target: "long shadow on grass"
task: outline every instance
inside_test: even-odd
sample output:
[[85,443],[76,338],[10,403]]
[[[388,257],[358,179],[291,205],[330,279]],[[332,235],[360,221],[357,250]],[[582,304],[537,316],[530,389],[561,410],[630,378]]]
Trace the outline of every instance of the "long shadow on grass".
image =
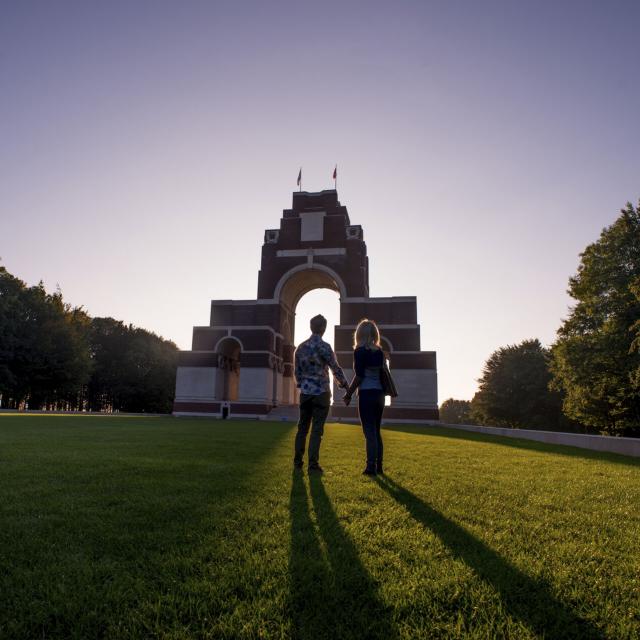
[[309,477],[310,491],[317,523],[317,530],[312,520],[307,489],[301,473],[294,471],[290,502],[291,530],[291,545],[289,569],[291,578],[291,594],[290,599],[294,638],[302,640],[379,638],[387,640],[398,637],[391,621],[389,608],[385,607],[377,594],[377,586],[359,559],[357,549],[342,527],[327,495],[320,476]]
[[536,633],[548,638],[600,639],[606,637],[589,622],[572,611],[569,606],[556,599],[547,583],[526,575],[477,538],[390,478],[378,476],[376,480],[381,488],[406,509],[414,519],[432,531],[450,551],[454,557],[461,559],[498,592],[504,605],[504,610]]
[[506,436],[494,435],[477,432],[461,430],[439,426],[433,427],[413,425],[388,425],[383,428],[392,431],[442,437],[451,439],[490,443],[496,445],[549,453],[576,458],[581,458],[589,460],[603,461],[630,466],[640,467],[640,458],[631,457],[620,454],[584,449],[567,445],[559,445],[532,440],[522,439]]

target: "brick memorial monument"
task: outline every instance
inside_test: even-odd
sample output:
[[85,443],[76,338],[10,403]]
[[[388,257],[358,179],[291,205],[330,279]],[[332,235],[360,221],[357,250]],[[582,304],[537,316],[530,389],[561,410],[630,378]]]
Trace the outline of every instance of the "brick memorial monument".
[[[346,207],[340,204],[335,189],[316,192],[294,192],[292,208],[284,210],[279,229],[265,230],[256,300],[212,300],[209,326],[193,327],[192,350],[180,352],[177,372],[174,415],[202,415],[220,417],[268,418],[272,411],[272,418],[284,407],[297,405],[298,398],[293,373],[295,308],[301,297],[312,289],[327,288],[338,292],[340,297],[340,324],[335,327],[334,349],[348,379],[352,376],[352,342],[355,325],[366,316],[379,324],[384,349],[389,353],[389,363],[399,394],[385,410],[384,420],[396,422],[429,422],[438,420],[436,354],[431,351],[421,351],[415,296],[373,297],[369,295],[368,258],[361,225],[351,225]],[[357,419],[357,408],[343,406],[341,391],[334,387],[333,419]]]

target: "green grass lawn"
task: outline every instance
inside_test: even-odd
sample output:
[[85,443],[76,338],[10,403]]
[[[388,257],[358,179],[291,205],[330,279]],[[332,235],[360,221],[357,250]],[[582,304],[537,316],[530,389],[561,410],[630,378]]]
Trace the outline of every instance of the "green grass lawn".
[[323,478],[291,471],[294,426],[289,423],[225,422],[194,419],[56,416],[1,416],[0,421],[0,638],[431,638],[640,638],[640,462],[634,459],[438,428],[402,427],[385,429],[387,477],[374,479],[362,476],[364,445],[359,427],[327,424],[321,455]]

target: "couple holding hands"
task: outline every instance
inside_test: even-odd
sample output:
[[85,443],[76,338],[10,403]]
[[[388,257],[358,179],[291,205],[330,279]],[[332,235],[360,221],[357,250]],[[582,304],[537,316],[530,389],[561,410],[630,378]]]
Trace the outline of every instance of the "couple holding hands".
[[372,476],[383,473],[383,446],[380,430],[386,395],[396,395],[385,361],[385,357],[380,345],[380,334],[375,322],[365,319],[358,324],[354,335],[353,380],[349,383],[337,361],[333,349],[322,338],[327,326],[327,321],[321,314],[310,320],[311,337],[299,345],[295,353],[295,377],[300,393],[300,415],[295,443],[294,467],[302,469],[307,436],[311,427],[308,452],[308,472],[323,473],[319,463],[319,451],[325,423],[330,408],[331,396],[328,369],[331,369],[338,385],[345,390],[344,402],[348,407],[354,393],[358,389],[358,411],[366,442],[366,467],[363,474]]

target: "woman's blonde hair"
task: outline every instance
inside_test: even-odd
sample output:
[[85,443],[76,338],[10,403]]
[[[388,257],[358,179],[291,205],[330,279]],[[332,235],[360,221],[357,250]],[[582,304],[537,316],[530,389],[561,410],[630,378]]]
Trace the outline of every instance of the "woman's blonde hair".
[[380,349],[380,335],[379,330],[375,322],[365,318],[360,321],[354,333],[354,349],[360,347],[364,347],[368,349]]

